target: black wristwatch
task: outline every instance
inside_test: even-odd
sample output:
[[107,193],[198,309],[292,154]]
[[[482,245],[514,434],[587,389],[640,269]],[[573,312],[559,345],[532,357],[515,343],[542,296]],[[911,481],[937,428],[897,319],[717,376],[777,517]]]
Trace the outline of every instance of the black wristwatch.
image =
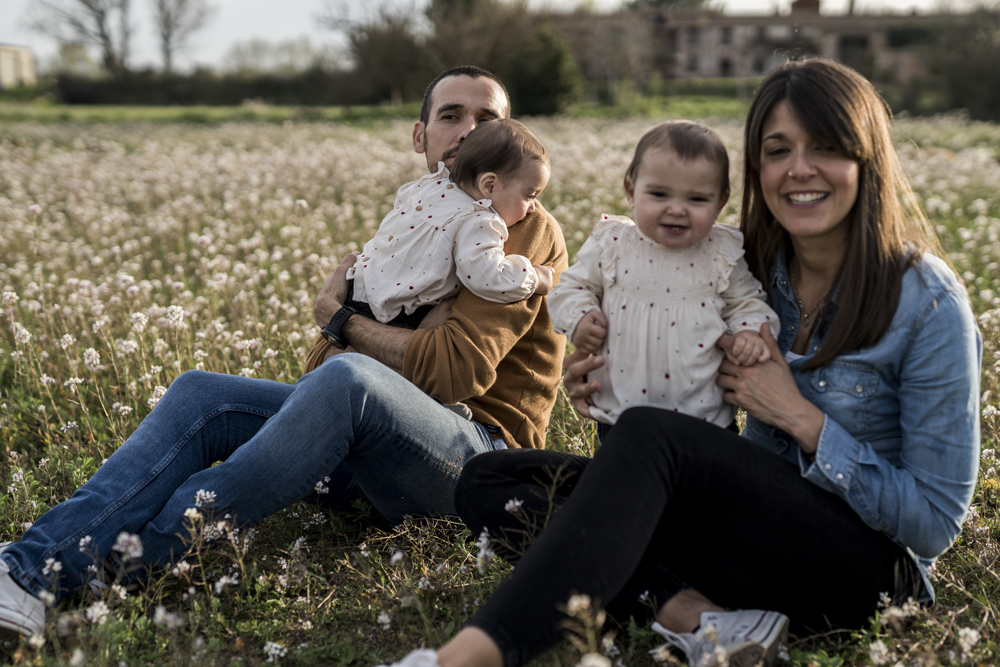
[[353,315],[359,313],[356,309],[348,305],[344,305],[336,312],[328,324],[322,328],[321,333],[326,340],[339,349],[345,349],[349,344],[343,334],[342,329],[345,322]]

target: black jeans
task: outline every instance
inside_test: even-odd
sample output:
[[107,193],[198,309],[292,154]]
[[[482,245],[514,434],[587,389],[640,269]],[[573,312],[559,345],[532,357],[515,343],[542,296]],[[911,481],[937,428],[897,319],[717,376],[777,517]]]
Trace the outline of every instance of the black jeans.
[[[659,605],[689,585],[722,607],[779,610],[790,617],[794,631],[823,631],[832,627],[855,628],[863,625],[885,591],[898,601],[920,593],[920,575],[906,551],[880,532],[869,528],[845,502],[802,478],[794,465],[734,433],[683,414],[652,408],[635,408],[624,412],[593,460],[555,452],[503,450],[479,455],[466,464],[456,492],[456,508],[475,534],[484,526],[506,543],[500,554],[513,559],[534,539],[509,578],[468,623],[485,631],[500,647],[507,667],[524,664],[558,639],[562,614],[556,606],[578,592],[606,602],[612,614],[635,613],[637,596],[647,589]],[[522,500],[535,525],[525,526],[503,508],[514,497]],[[562,504],[543,531],[539,531],[547,515]]]

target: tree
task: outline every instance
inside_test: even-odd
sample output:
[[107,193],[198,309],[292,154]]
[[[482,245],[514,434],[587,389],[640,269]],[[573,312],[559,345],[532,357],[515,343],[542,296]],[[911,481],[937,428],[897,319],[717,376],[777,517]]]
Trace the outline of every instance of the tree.
[[505,73],[512,104],[517,113],[527,115],[552,115],[563,111],[579,98],[582,87],[582,79],[568,45],[553,35],[551,31],[543,27],[536,30],[524,38],[521,45],[508,62]]
[[366,14],[360,18],[352,18],[345,3],[328,2],[325,11],[316,18],[320,25],[345,35],[356,72],[361,79],[368,82],[375,95],[387,94],[393,104],[398,104],[405,100],[418,98],[429,78],[430,69],[427,54],[417,23],[417,13],[412,9],[393,8],[386,1],[375,7],[369,6]]
[[130,0],[36,0],[29,23],[33,29],[50,34],[62,43],[77,42],[97,45],[101,52],[101,62],[104,69],[111,74],[122,74],[127,66],[131,28],[129,21]]
[[969,13],[955,15],[948,21],[944,21],[937,27],[938,39],[931,49],[931,61],[940,76],[952,107],[967,109],[971,119],[1000,121],[1000,69],[996,66],[1000,61],[1000,1],[978,3]]
[[171,73],[173,68],[173,56],[176,51],[185,47],[192,34],[205,27],[216,9],[206,0],[151,0],[154,20],[160,39],[160,47],[165,73]]

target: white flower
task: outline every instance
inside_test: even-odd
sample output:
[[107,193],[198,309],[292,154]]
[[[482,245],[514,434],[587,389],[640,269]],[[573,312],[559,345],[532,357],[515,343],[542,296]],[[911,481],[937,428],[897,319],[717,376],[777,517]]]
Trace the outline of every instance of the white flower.
[[996,416],[1000,412],[994,405],[988,405],[983,408],[982,413],[982,419],[990,419]]
[[155,407],[166,392],[166,388],[162,386],[158,385],[155,386],[151,397],[147,400],[147,404],[151,409]]
[[39,215],[42,211],[41,206],[37,204],[33,204],[28,207],[28,211],[31,215],[35,216]]
[[39,593],[39,598],[45,605],[50,607],[54,605],[56,601],[56,596],[50,591],[44,590]]
[[41,384],[46,385],[53,385],[58,383],[58,380],[43,373],[40,379]]
[[4,291],[0,298],[0,302],[4,307],[8,308],[12,308],[16,305],[19,300],[19,296],[15,292],[11,291]]
[[576,667],[612,667],[612,663],[610,659],[598,653],[588,653],[582,657]]
[[184,620],[177,614],[166,610],[165,606],[160,605],[156,607],[154,615],[154,624],[165,627],[170,630],[178,629],[184,626]]
[[201,513],[197,509],[193,508],[187,508],[184,513],[183,516],[193,522],[198,520],[202,518]]
[[113,550],[121,553],[125,560],[135,560],[141,558],[143,554],[143,547],[139,536],[122,531],[117,537]]
[[512,498],[506,502],[504,507],[505,511],[512,514],[516,512],[523,504],[522,500],[516,498]]
[[72,377],[63,383],[64,387],[67,387],[71,393],[77,393],[77,386],[82,385],[85,381],[81,378],[76,377]]
[[214,505],[216,498],[216,493],[213,491],[208,491],[201,489],[196,492],[195,501],[196,507],[201,507],[207,505]]
[[288,653],[288,648],[283,644],[278,642],[268,641],[265,645],[263,650],[268,657],[267,662],[271,663],[275,662],[278,658],[283,657]]
[[402,551],[397,551],[390,557],[390,565],[395,566],[402,562],[404,555]]
[[227,575],[224,575],[217,580],[214,585],[215,590],[217,594],[221,594],[224,589],[229,585],[235,585],[238,583],[238,579]]
[[127,598],[128,596],[127,590],[122,585],[118,584],[113,584],[111,587],[111,591],[118,597],[123,600]]
[[191,566],[189,562],[181,560],[172,570],[172,574],[176,577],[180,578],[184,574],[191,570]]
[[63,350],[66,350],[74,344],[76,340],[71,334],[66,334],[61,337],[60,341],[60,345]]
[[84,353],[84,363],[88,370],[93,372],[103,368],[100,363],[100,354],[93,348],[87,348]]
[[889,661],[890,657],[889,650],[881,639],[871,642],[869,649],[869,656],[871,661],[876,665],[884,665]]
[[981,633],[977,630],[969,627],[965,627],[958,630],[958,639],[963,656],[969,653],[974,646],[978,643],[981,637]]
[[90,622],[96,625],[103,625],[106,621],[110,610],[105,602],[98,600],[91,605],[86,611],[86,616]]
[[426,577],[421,577],[417,584],[417,588],[421,590],[435,590],[434,584]]
[[33,335],[22,325],[18,322],[14,322],[13,327],[15,343],[20,346],[28,345]]
[[488,528],[484,527],[479,537],[477,538],[476,545],[479,549],[476,559],[477,567],[480,574],[484,574],[495,555],[494,551],[488,546],[490,541]]
[[588,595],[580,594],[575,594],[570,597],[567,604],[567,614],[573,616],[581,612],[584,612],[590,609],[592,603],[591,599]]
[[148,323],[148,318],[144,313],[138,312],[134,312],[130,317],[130,321],[132,325],[132,331],[138,334],[143,332]]
[[69,661],[69,667],[83,667],[85,664],[85,653],[79,648],[75,648]]
[[45,565],[43,569],[42,574],[46,575],[60,572],[62,569],[62,563],[54,558],[47,558],[45,561]]
[[170,328],[179,329],[183,327],[185,314],[184,310],[181,306],[172,305],[167,308],[167,318]]
[[115,347],[119,357],[128,357],[133,355],[139,351],[139,345],[134,339],[117,339],[115,342]]
[[60,427],[61,432],[66,433],[75,429],[79,427],[76,421],[69,421]]
[[250,378],[254,377],[255,373],[254,369],[245,367],[240,370],[238,374],[243,377]]
[[319,495],[327,494],[330,491],[329,486],[325,485],[330,482],[330,477],[326,476],[322,480],[317,482],[314,487],[314,491]]
[[45,645],[46,641],[44,635],[38,634],[32,634],[29,640],[29,644],[33,647],[37,649],[41,649]]
[[376,620],[381,630],[385,631],[389,630],[391,624],[391,620],[389,615],[384,611],[378,615]]
[[78,544],[80,552],[86,552],[87,548],[92,542],[92,537],[88,535],[80,539]]

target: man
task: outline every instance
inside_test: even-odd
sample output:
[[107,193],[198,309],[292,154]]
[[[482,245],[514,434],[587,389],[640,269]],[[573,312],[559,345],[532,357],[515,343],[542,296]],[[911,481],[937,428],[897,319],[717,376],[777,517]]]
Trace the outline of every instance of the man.
[[[354,258],[348,257],[325,284],[315,303],[316,322],[361,353],[338,355],[303,376],[295,385],[194,371],[179,376],[150,415],[84,487],[44,515],[0,556],[0,628],[29,635],[43,631],[44,607],[39,597],[49,591],[60,597],[86,582],[88,566],[106,559],[122,531],[139,536],[143,562],[166,566],[185,551],[181,538],[192,509],[245,527],[305,497],[321,482],[339,501],[347,498],[355,482],[388,522],[399,523],[406,514],[454,514],[453,489],[463,464],[477,454],[499,447],[541,447],[560,376],[564,340],[553,332],[542,296],[506,305],[483,301],[464,290],[452,304],[436,306],[418,331],[399,330],[340,310],[346,294],[345,275]],[[414,127],[413,145],[433,170],[441,159],[449,166],[461,142],[478,124],[509,115],[507,91],[493,75],[477,68],[461,68],[444,73],[427,88],[420,120]],[[567,253],[556,221],[540,208],[511,229],[505,249],[560,271],[567,267]],[[473,421],[462,418],[439,403],[465,403],[472,411]],[[325,343],[311,354],[311,369],[328,351]],[[61,563],[61,570],[46,564],[47,558]]]

